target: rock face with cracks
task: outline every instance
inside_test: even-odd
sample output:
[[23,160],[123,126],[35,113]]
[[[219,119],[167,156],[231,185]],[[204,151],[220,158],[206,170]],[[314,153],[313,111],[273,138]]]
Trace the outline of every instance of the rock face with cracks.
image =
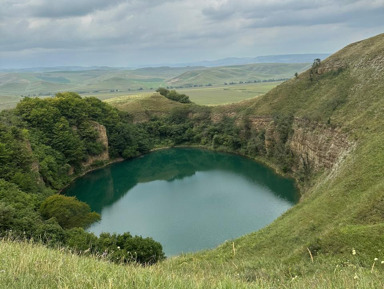
[[334,164],[338,162],[339,158],[343,156],[345,152],[350,150],[353,146],[354,142],[349,140],[347,134],[343,133],[340,128],[334,128],[324,124],[312,123],[305,120],[295,119],[293,126],[293,134],[289,142],[289,147],[291,151],[300,161],[299,165],[303,165],[303,162],[308,161],[313,169],[317,171],[323,168],[329,169],[333,167]]
[[111,158],[109,158],[108,141],[107,132],[105,126],[100,124],[96,122],[92,122],[92,124],[93,128],[97,131],[99,138],[98,136],[97,142],[101,143],[104,147],[104,151],[100,154],[95,156],[89,156],[88,160],[84,163],[83,164],[84,167],[88,167],[98,161],[107,161]]
[[[296,171],[305,165],[309,165],[313,171],[318,171],[322,169],[330,169],[338,162],[340,158],[345,156],[345,153],[354,147],[354,142],[349,139],[347,134],[342,132],[340,128],[303,119],[298,118],[294,118],[292,125],[292,131],[286,143],[295,160],[291,170]],[[276,125],[272,117],[251,117],[250,119],[253,130],[260,131],[265,130],[265,147],[267,152],[271,149],[272,141],[279,142],[276,130]]]

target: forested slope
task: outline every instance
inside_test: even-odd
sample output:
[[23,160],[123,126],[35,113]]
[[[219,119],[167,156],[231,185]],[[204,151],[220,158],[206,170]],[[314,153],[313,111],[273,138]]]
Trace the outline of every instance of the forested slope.
[[[117,236],[105,234],[99,238],[82,230],[101,217],[90,210],[89,206],[73,198],[55,194],[77,176],[94,167],[98,167],[118,158],[130,158],[149,151],[147,134],[139,125],[133,125],[128,116],[94,98],[83,99],[75,93],[61,93],[50,99],[27,98],[20,102],[15,110],[2,112],[0,123],[0,219],[0,236],[39,241],[52,247],[65,246],[79,252],[84,251],[95,254],[101,254],[106,251],[110,253],[107,257],[114,261],[134,261],[151,263],[164,258],[161,245],[149,238],[133,237],[127,234]],[[112,252],[118,247],[122,249],[118,252]]]

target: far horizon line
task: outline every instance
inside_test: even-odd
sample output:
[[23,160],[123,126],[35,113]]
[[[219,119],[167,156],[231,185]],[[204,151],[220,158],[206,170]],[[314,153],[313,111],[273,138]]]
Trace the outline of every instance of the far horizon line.
[[[128,66],[100,65],[63,65],[41,66],[33,66],[11,67],[0,67],[0,71],[7,71],[30,70],[38,70],[63,69],[67,68],[87,70],[96,69],[116,69],[125,70],[123,69],[132,70],[146,68],[154,68],[169,67],[173,68],[184,67],[213,67],[226,66],[241,65],[263,63],[306,63],[309,61],[301,62],[283,62],[279,61],[273,62],[260,62],[261,59],[265,58],[276,57],[313,56],[317,56],[328,57],[332,53],[293,53],[289,54],[279,54],[263,55],[252,57],[244,57],[230,56],[222,58],[207,60],[199,60],[188,62],[162,63],[143,64]],[[244,63],[225,64],[225,63],[221,65],[220,62],[227,61],[231,60],[238,61],[244,60]],[[256,61],[259,58],[259,62]],[[257,62],[252,62],[254,60]],[[251,62],[247,62],[247,60]]]

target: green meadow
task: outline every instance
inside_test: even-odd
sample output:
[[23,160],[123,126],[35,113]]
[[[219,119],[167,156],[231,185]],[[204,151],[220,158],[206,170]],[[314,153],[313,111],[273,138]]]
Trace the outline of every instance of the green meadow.
[[190,100],[195,103],[201,105],[220,105],[234,103],[238,102],[259,96],[264,94],[281,83],[281,81],[274,82],[265,82],[250,84],[244,84],[228,85],[213,87],[183,89],[177,90],[189,96]]

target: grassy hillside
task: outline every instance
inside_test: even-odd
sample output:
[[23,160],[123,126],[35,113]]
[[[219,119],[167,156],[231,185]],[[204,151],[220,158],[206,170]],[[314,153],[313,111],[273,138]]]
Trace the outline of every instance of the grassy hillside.
[[31,72],[0,72],[0,106],[7,101],[18,102],[21,96],[51,96],[60,91],[75,91],[89,95],[99,95],[102,97],[106,95],[115,95],[123,92],[126,94],[131,91],[152,90],[165,85],[166,80],[188,71],[192,71],[199,67],[183,67],[177,68],[163,67],[157,68],[145,68],[133,70],[110,69],[99,69],[72,71],[53,71]]
[[281,79],[292,78],[296,72],[300,72],[309,67],[308,63],[300,64],[281,64],[275,63],[261,64],[256,64],[240,65],[209,68],[204,68],[199,70],[189,71],[182,74],[167,81],[168,85],[176,87],[185,86],[193,86],[198,84],[209,85],[207,84],[216,85],[223,85],[224,83],[231,84],[229,83],[249,82],[271,80],[277,80]]
[[[123,91],[143,89],[156,88],[164,82],[164,77],[154,76],[146,72],[141,73],[131,70],[112,70],[96,70],[74,71],[33,72],[13,73],[2,73],[0,80],[0,95],[21,95],[28,96],[51,95],[55,94],[56,92],[70,90],[85,93],[96,93],[109,92],[117,90],[123,90]],[[180,71],[176,70],[174,74],[168,69],[169,75],[177,75]]]
[[164,116],[168,114],[171,110],[175,108],[181,107],[184,105],[178,102],[172,101],[159,94],[155,93],[143,94],[127,96],[118,97],[104,100],[109,104],[123,111],[130,113],[134,116],[135,121],[144,121],[148,119],[150,115],[160,116]]
[[[313,134],[323,131],[333,132],[335,136],[347,135],[346,151],[329,168],[323,167],[313,171],[301,186],[302,197],[300,203],[287,212],[266,228],[234,240],[227,241],[216,249],[173,258],[149,268],[139,268],[134,266],[122,267],[30,245],[7,242],[0,242],[0,248],[4,269],[0,268],[0,283],[12,288],[47,288],[49,283],[58,288],[75,287],[125,288],[129,285],[140,288],[384,288],[384,178],[384,72],[384,33],[377,36],[348,46],[295,78],[281,84],[263,96],[237,104],[213,108],[213,115],[226,115],[241,127],[247,118],[273,118],[277,120],[284,115],[303,122]],[[279,167],[279,160],[273,157],[259,158],[274,167]],[[318,135],[314,140],[331,137],[328,135]],[[139,102],[135,104],[139,111],[145,105]]]

